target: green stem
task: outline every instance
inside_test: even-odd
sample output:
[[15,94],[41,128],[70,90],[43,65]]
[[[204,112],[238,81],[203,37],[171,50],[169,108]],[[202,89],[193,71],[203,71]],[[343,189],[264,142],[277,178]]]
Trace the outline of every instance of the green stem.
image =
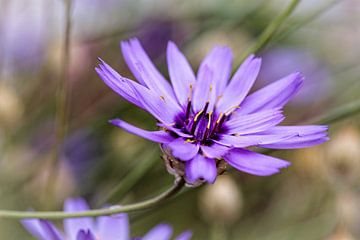
[[306,122],[314,122],[320,124],[329,124],[337,122],[353,115],[360,113],[360,99],[353,102],[345,104],[332,110],[328,113],[319,117],[316,117]]
[[272,21],[262,33],[254,44],[248,48],[247,49],[241,58],[241,62],[249,55],[257,52],[261,49],[266,46],[266,45],[274,35],[280,27],[282,24],[290,15],[294,10],[300,1],[301,0],[292,0],[291,2],[285,10],[277,17]]
[[162,203],[167,199],[175,195],[184,187],[185,183],[185,179],[180,179],[175,181],[174,185],[170,188],[156,197],[137,203],[127,205],[119,206],[114,206],[109,208],[89,210],[87,211],[74,212],[52,211],[42,211],[36,212],[22,211],[0,210],[0,218],[19,219],[33,218],[40,219],[59,219],[70,218],[89,217],[93,217],[111,215],[120,213],[136,211],[150,208],[158,205]]
[[296,23],[292,24],[283,31],[281,31],[281,33],[274,36],[273,40],[272,40],[270,45],[279,41],[289,35],[293,33],[302,27],[310,23],[319,17],[324,13],[333,7],[338,3],[341,1],[336,0],[334,1],[328,2],[321,7],[317,10],[302,20]]
[[71,38],[70,37],[72,25],[71,22],[72,0],[64,0],[65,8],[65,22],[66,20],[65,26],[63,52],[61,63],[61,67],[59,83],[57,95],[57,101],[56,124],[56,128],[57,150],[57,156],[61,150],[61,146],[66,135],[68,122],[68,105],[69,107],[68,99],[70,85],[68,81],[68,73],[70,57],[70,47],[71,41],[70,43]]

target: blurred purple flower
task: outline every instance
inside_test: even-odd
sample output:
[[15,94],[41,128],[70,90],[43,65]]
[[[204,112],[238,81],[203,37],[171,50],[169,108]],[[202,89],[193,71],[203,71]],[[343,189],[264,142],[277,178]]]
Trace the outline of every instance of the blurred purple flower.
[[[95,219],[89,217],[64,219],[64,232],[59,231],[51,222],[45,220],[33,219],[22,220],[23,226],[35,237],[40,240],[130,240],[130,229],[127,214],[119,214],[112,216],[102,216]],[[169,240],[172,234],[172,228],[166,224],[158,224],[143,237],[134,239],[151,240]],[[87,211],[89,207],[84,199],[80,198],[75,199],[67,199],[64,204],[64,209],[66,212]],[[177,237],[176,240],[186,240],[190,239],[192,235],[191,232],[187,231]]]
[[285,149],[309,147],[327,141],[327,126],[275,126],[285,119],[281,109],[299,89],[303,81],[303,77],[298,73],[291,74],[247,96],[260,70],[261,59],[251,55],[242,64],[228,83],[232,67],[232,54],[230,48],[217,46],[208,54],[201,64],[196,77],[189,63],[173,42],[169,42],[167,49],[167,60],[172,87],[155,67],[141,46],[140,42],[136,38],[121,43],[122,51],[126,62],[140,84],[121,76],[102,60],[96,70],[104,82],[125,99],[150,113],[161,123],[157,124],[161,129],[157,131],[148,131],[138,128],[119,119],[111,120],[111,123],[131,133],[161,144],[165,152],[175,158],[177,169],[171,172],[185,177],[188,183],[195,184],[204,181],[212,183],[216,180],[220,167],[224,165],[224,161],[237,169],[254,175],[265,176],[278,173],[281,168],[288,167],[290,163],[280,159],[253,152],[245,148],[253,146],[276,149]]
[[290,47],[285,47],[281,48],[277,48],[269,50],[262,55],[263,62],[263,66],[259,74],[259,79],[256,85],[262,86],[267,84],[293,71],[301,71],[306,77],[301,92],[294,97],[291,104],[298,105],[304,105],[325,99],[328,97],[331,90],[331,81],[330,74],[324,63],[315,58],[312,54],[303,49],[299,49]]
[[47,32],[48,27],[46,23],[47,22],[46,7],[42,1],[37,1],[34,3],[25,5],[20,1],[9,1],[2,4],[3,8],[0,15],[0,64],[4,64],[8,68],[24,69],[29,70],[38,67],[41,63],[44,57],[45,52],[48,39]]
[[148,19],[142,24],[140,24],[141,27],[136,35],[140,35],[140,39],[143,44],[143,46],[149,56],[153,59],[155,59],[166,55],[166,44],[170,39],[174,39],[178,42],[182,42],[185,39],[186,33],[185,27],[178,22],[165,19]]

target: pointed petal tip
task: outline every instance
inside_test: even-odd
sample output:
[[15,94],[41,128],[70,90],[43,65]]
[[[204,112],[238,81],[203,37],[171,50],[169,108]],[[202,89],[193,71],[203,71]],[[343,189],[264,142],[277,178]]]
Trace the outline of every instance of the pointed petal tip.
[[109,122],[107,123],[113,124],[111,125],[116,125],[121,123],[121,120],[119,119],[111,119],[107,121]]

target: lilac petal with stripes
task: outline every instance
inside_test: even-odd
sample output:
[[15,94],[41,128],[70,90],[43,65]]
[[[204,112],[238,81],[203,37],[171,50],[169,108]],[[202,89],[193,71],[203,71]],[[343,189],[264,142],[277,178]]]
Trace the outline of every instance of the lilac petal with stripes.
[[271,134],[265,135],[259,135],[253,134],[255,135],[244,135],[240,136],[228,135],[220,135],[220,140],[214,141],[215,142],[222,145],[230,147],[240,148],[244,148],[252,146],[257,146],[263,144],[268,144],[275,143],[281,141],[286,140],[294,136],[296,134],[283,134],[269,135]]
[[[174,101],[175,97],[172,87],[169,83],[157,69],[152,62],[142,47],[139,41],[133,38],[128,41],[121,42],[121,46],[124,57],[127,64],[134,75],[142,84],[146,86],[150,89],[155,92],[160,96],[163,96],[170,99]],[[146,72],[145,76],[142,71]]]
[[76,240],[97,240],[94,235],[93,235],[91,231],[87,230],[80,230],[77,235]]
[[168,104],[165,99],[161,98],[156,95],[151,91],[141,86],[131,85],[129,85],[133,90],[138,99],[148,112],[152,114],[155,117],[161,122],[165,124],[169,124],[170,125],[174,123],[175,119],[175,117],[179,114],[181,110],[179,106],[175,107],[171,105]]
[[[70,237],[70,239],[76,239],[76,237],[79,231],[83,229],[88,229],[93,232],[95,231],[95,224],[93,219],[89,217],[83,217],[81,218],[69,218],[64,220],[64,228],[66,235]],[[64,211],[67,212],[74,212],[85,211],[89,210],[89,207],[84,199],[78,198],[70,198],[65,201],[64,206]]]
[[195,84],[196,79],[193,71],[190,65],[184,55],[182,54],[174,43],[170,41],[167,47],[167,60],[170,78],[172,83],[175,94],[181,106],[186,107],[188,101],[191,95],[192,88]]
[[303,82],[303,76],[299,73],[293,73],[253,93],[247,97],[245,99],[242,103],[236,113],[243,114],[247,114],[268,109],[279,108],[283,107],[299,90]]
[[217,106],[218,111],[222,113],[227,113],[227,112],[235,110],[237,106],[239,106],[250,90],[254,83],[259,72],[261,64],[261,59],[256,58],[252,55],[247,58],[237,71],[226,88],[222,96],[219,100]]
[[267,130],[268,131],[262,132],[265,134],[293,134],[293,137],[279,141],[274,143],[266,144],[262,144],[258,146],[260,147],[276,149],[287,149],[304,148],[314,146],[320,144],[329,140],[327,132],[328,128],[327,126],[317,125],[309,125],[307,126],[277,126]]
[[159,224],[152,229],[142,238],[140,239],[145,240],[170,240],[171,236],[173,231],[171,226],[167,224]]
[[45,236],[47,236],[47,239],[56,240],[63,240],[63,238],[60,233],[52,223],[48,221],[44,220],[39,220],[39,222],[44,232]]
[[189,181],[194,183],[198,180],[205,180],[210,183],[214,183],[215,179],[216,181],[217,171],[215,161],[214,159],[210,158],[203,157],[202,155],[198,154],[190,161],[186,162],[186,176]]
[[47,240],[51,239],[58,240],[63,240],[63,238],[55,226],[54,226],[50,223],[46,221],[46,224],[44,221],[46,220],[32,219],[25,219],[21,220],[22,225],[36,238],[40,240]]
[[281,168],[289,167],[290,163],[289,162],[276,158],[257,153],[253,152],[243,149],[234,149],[230,151],[224,157],[225,161],[233,167],[240,171],[259,176],[267,176],[272,175],[279,172]]
[[217,143],[214,143],[210,146],[203,145],[202,144],[201,149],[203,153],[206,157],[211,158],[217,159],[220,158],[227,153],[230,149],[228,146],[224,146]]
[[149,131],[138,128],[126,122],[119,119],[116,119],[108,121],[112,124],[118,127],[122,128],[130,133],[134,134],[154,142],[163,143],[168,143],[174,140],[173,139],[168,133],[167,133],[163,131]]
[[223,92],[231,75],[233,57],[230,48],[223,46],[225,47],[215,46],[205,58],[202,62],[199,68],[199,73],[204,71],[204,69],[206,66],[213,71],[213,83],[215,87],[216,92],[216,96],[220,96]]
[[199,144],[194,144],[189,142],[184,139],[180,138],[179,138],[166,145],[172,150],[172,155],[177,158],[184,161],[187,161],[193,158],[198,153],[199,149]]
[[130,229],[129,225],[128,216],[127,214],[116,214],[118,215],[108,216],[103,216],[98,218],[97,221],[98,233],[99,239],[112,240],[130,240]]
[[[214,105],[216,98],[214,92],[214,86],[212,85],[213,73],[211,69],[207,66],[204,66],[198,74],[198,78],[195,86],[193,92],[192,102],[194,111],[197,112],[201,111],[205,106],[207,102],[211,103],[212,106]],[[209,108],[208,106],[208,110],[211,111],[213,107]]]
[[184,232],[175,238],[175,240],[187,240],[191,239],[192,235],[192,232],[190,231],[186,231]]
[[160,123],[158,123],[157,126],[158,126],[165,129],[166,130],[171,131],[182,137],[186,138],[190,138],[193,136],[191,135],[183,132],[179,129],[175,128],[175,127]]
[[141,108],[144,108],[141,103],[137,98],[131,87],[128,85],[138,85],[138,83],[124,77],[123,77],[101,59],[99,58],[100,63],[98,67],[95,68],[96,71],[101,78],[108,87],[109,87],[118,94],[131,103],[132,103]]
[[225,123],[227,130],[227,134],[248,134],[260,132],[268,129],[275,126],[284,120],[285,117],[283,116],[282,111],[275,109],[270,109],[272,110],[267,110],[251,114],[243,115],[234,115],[230,120]]

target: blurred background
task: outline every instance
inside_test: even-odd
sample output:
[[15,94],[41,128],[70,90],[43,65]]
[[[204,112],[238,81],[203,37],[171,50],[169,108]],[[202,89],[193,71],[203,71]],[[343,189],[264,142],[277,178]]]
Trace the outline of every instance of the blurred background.
[[[65,197],[84,196],[94,208],[104,204],[129,203],[144,199],[170,187],[174,178],[166,172],[158,145],[129,134],[107,123],[109,119],[120,117],[146,129],[154,129],[155,122],[152,117],[126,102],[105,86],[94,70],[99,56],[125,76],[133,78],[125,64],[119,48],[119,42],[130,37],[138,37],[146,50],[163,73],[167,76],[165,53],[168,39],[176,42],[196,70],[203,56],[216,44],[231,46],[234,53],[235,63],[239,64],[241,56],[273,19],[283,11],[290,0],[227,0],[170,1],[160,0],[73,0],[70,4],[61,0],[0,0],[0,209],[13,209],[60,210]],[[259,239],[263,240],[296,239],[318,239],[341,240],[360,239],[360,115],[353,115],[331,124],[329,142],[320,146],[301,150],[276,151],[271,154],[293,162],[292,166],[281,174],[269,177],[258,177],[231,171],[219,177],[215,185],[202,187],[185,192],[162,206],[151,211],[131,215],[132,236],[140,236],[159,222],[169,222],[177,233],[189,228],[193,231],[195,240],[214,239]],[[356,0],[322,1],[303,0],[259,55],[263,57],[263,68],[254,89],[258,88],[294,71],[301,71],[306,78],[303,90],[286,106],[287,124],[307,123],[343,104],[360,101],[360,2]],[[0,220],[0,239],[32,239],[17,221]],[[66,21],[70,31],[69,44],[65,44]],[[59,117],[59,106],[65,106],[65,117]],[[66,105],[59,105],[59,99],[66,100]]]

